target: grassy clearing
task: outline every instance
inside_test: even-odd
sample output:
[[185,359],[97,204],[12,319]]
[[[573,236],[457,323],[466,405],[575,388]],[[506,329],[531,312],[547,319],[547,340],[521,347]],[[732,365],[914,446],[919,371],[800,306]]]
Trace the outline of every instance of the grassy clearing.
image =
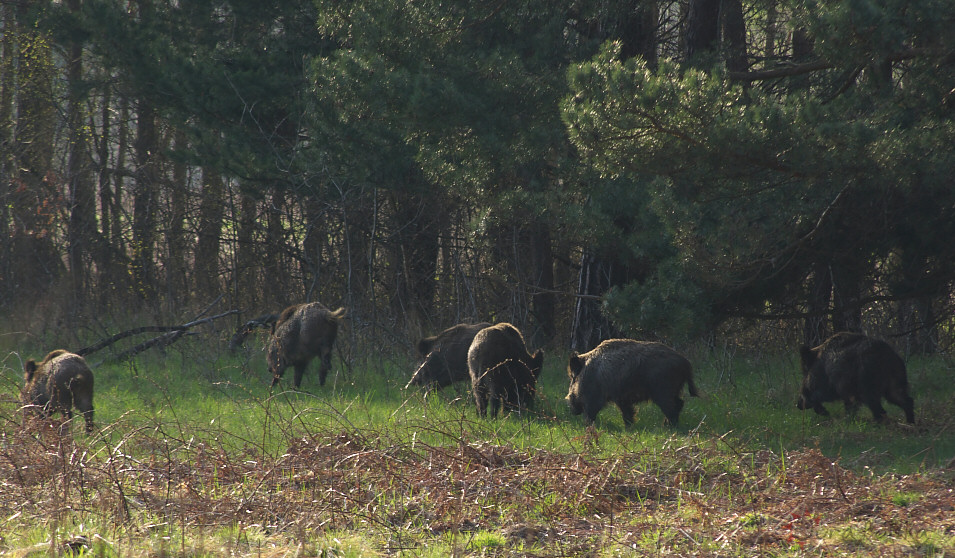
[[[350,365],[323,388],[307,373],[303,392],[269,390],[261,352],[215,358],[189,358],[193,348],[164,359],[146,356],[132,364],[96,367],[96,435],[59,436],[54,426],[30,420],[24,427],[15,399],[20,380],[19,355],[7,353],[0,381],[0,552],[12,556],[49,555],[73,546],[95,556],[435,556],[808,555],[955,554],[955,479],[945,465],[955,456],[953,367],[944,357],[908,362],[919,424],[877,426],[863,409],[854,419],[832,404],[830,419],[794,408],[800,373],[790,356],[755,358],[694,355],[702,398],[688,398],[679,429],[664,428],[662,414],[653,405],[640,406],[635,426],[625,428],[616,408],[605,408],[590,431],[562,405],[566,385],[561,356],[547,360],[538,404],[533,415],[478,421],[465,389],[427,394],[401,389],[413,364],[399,360]],[[889,405],[890,418],[901,420],[901,411]]]

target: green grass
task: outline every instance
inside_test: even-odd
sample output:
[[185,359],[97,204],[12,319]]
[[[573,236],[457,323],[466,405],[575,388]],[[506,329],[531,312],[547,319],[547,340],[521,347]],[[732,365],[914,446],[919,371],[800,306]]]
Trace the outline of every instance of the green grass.
[[[194,431],[194,435],[217,437],[224,447],[238,449],[252,442],[271,452],[282,451],[287,428],[307,428],[316,424],[344,429],[383,430],[397,442],[439,444],[459,436],[522,448],[535,447],[556,451],[581,451],[594,441],[584,436],[582,418],[571,415],[563,401],[567,385],[562,356],[550,357],[539,384],[540,396],[530,417],[504,415],[496,420],[478,421],[469,391],[461,385],[428,394],[402,389],[414,363],[398,361],[380,363],[369,373],[354,365],[349,373],[332,374],[326,387],[318,386],[314,367],[307,372],[300,392],[291,389],[291,369],[276,390],[270,390],[262,352],[251,350],[249,359],[228,355],[202,363],[146,355],[132,363],[102,366],[96,368],[96,421],[101,427],[117,421],[147,426],[156,421]],[[639,405],[635,424],[626,428],[615,405],[605,407],[596,421],[599,438],[596,448],[606,456],[633,442],[650,446],[666,442],[673,433],[698,433],[720,441],[728,451],[739,452],[762,448],[780,452],[805,447],[816,448],[848,468],[907,473],[943,465],[955,455],[955,437],[946,435],[955,401],[951,364],[941,357],[910,361],[909,370],[918,423],[914,428],[903,424],[901,409],[886,403],[892,424],[877,425],[863,406],[855,416],[845,416],[841,403],[829,403],[831,418],[795,408],[800,378],[796,361],[790,356],[749,360],[739,357],[729,364],[704,354],[695,358],[695,377],[703,397],[687,397],[679,428],[664,427],[662,413],[650,402]],[[0,382],[14,395],[21,380],[19,370],[11,366],[18,359],[7,357]]]
[[[662,413],[651,403],[640,404],[635,425],[626,428],[617,409],[609,404],[598,417],[597,426],[602,435],[600,446],[607,455],[636,440],[648,446],[667,440],[674,432],[696,432],[722,440],[732,452],[764,447],[777,451],[813,446],[852,469],[869,467],[879,471],[911,472],[943,465],[955,455],[955,437],[945,435],[955,403],[955,389],[950,381],[953,369],[942,358],[910,362],[911,380],[920,424],[913,428],[902,424],[902,410],[887,404],[892,424],[875,424],[868,410],[862,407],[855,417],[846,417],[840,403],[829,403],[831,418],[795,408],[800,378],[797,362],[787,356],[751,362],[739,358],[730,375],[716,373],[711,360],[697,360],[696,376],[703,398],[688,398],[677,430],[664,426]],[[571,415],[563,400],[567,384],[562,355],[548,361],[538,386],[542,389],[533,415],[527,419],[509,416],[490,421],[477,422],[471,397],[464,386],[424,395],[402,389],[412,364],[398,365],[381,373],[356,373],[322,389],[310,374],[304,386],[309,393],[280,392],[270,400],[313,420],[373,429],[388,425],[397,437],[420,436],[424,442],[438,443],[460,429],[477,439],[509,444],[517,448],[540,447],[557,451],[582,451],[582,418]],[[247,366],[222,367],[221,378],[209,378],[213,390],[200,384],[184,385],[176,393],[206,393],[206,397],[195,396],[187,419],[204,420],[218,408],[217,420],[237,422],[223,427],[231,432],[244,426],[249,435],[259,431],[267,411],[275,413],[276,405],[266,409],[261,402],[270,395],[263,377],[264,364],[255,359]],[[436,423],[447,426],[436,431],[427,427]],[[241,407],[240,418],[231,413],[237,404]],[[280,385],[288,390],[290,378]]]
[[[326,387],[318,386],[314,367],[307,371],[302,391],[290,390],[292,371],[271,391],[261,350],[209,357],[202,347],[185,344],[165,358],[146,353],[133,362],[95,367],[97,433],[87,438],[75,424],[76,447],[23,428],[14,397],[22,379],[18,363],[27,356],[8,351],[0,364],[0,469],[27,446],[35,466],[2,475],[19,490],[0,498],[0,552],[18,556],[48,554],[51,540],[62,541],[81,534],[90,538],[86,552],[98,556],[287,556],[358,556],[407,554],[417,556],[579,555],[583,548],[604,548],[594,555],[747,554],[756,547],[778,555],[801,555],[813,545],[876,554],[914,548],[927,556],[955,552],[955,539],[947,529],[903,526],[896,532],[857,522],[851,505],[875,515],[890,507],[916,513],[927,505],[920,484],[905,485],[921,473],[952,486],[942,467],[955,455],[955,437],[951,436],[955,396],[951,363],[942,356],[908,361],[918,424],[901,425],[902,411],[887,404],[892,424],[876,425],[866,409],[848,418],[838,403],[829,404],[831,418],[795,408],[800,376],[794,357],[728,358],[701,352],[692,356],[702,398],[688,398],[677,429],[664,426],[661,411],[649,403],[639,406],[635,424],[626,428],[616,407],[605,407],[592,430],[566,408],[564,357],[549,355],[540,384],[535,412],[480,421],[464,386],[431,393],[402,389],[414,364],[402,358],[342,363],[338,357]],[[795,522],[785,514],[814,495],[793,495],[821,479],[832,495],[854,482],[839,513],[823,506]],[[51,480],[45,484],[32,481],[31,473]],[[824,518],[818,527],[805,517]]]

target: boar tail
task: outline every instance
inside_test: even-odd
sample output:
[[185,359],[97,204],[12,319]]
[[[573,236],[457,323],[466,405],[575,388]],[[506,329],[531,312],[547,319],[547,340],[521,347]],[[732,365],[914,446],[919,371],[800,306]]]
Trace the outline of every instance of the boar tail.
[[698,391],[693,379],[692,374],[688,378],[687,386],[688,388],[688,392],[691,396],[695,397],[699,397]]
[[341,307],[336,310],[332,312],[330,312],[329,316],[336,321],[342,321],[346,315],[348,311],[343,307]]

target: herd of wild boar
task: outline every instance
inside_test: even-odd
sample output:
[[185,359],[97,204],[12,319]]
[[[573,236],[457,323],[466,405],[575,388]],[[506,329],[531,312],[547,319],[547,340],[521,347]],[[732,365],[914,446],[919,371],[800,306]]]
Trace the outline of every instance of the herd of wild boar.
[[[416,348],[422,360],[405,388],[439,389],[458,382],[469,382],[479,417],[497,416],[501,408],[517,414],[533,408],[536,387],[543,365],[543,350],[530,353],[519,330],[510,323],[457,324],[432,337],[420,339]],[[591,425],[607,402],[617,405],[626,424],[633,424],[636,404],[650,400],[662,411],[668,424],[677,425],[684,402],[681,395],[685,384],[690,396],[698,396],[689,359],[662,343],[610,338],[585,354],[571,353],[567,368],[569,387],[566,400],[570,410]],[[800,347],[800,356],[803,379],[797,407],[828,415],[823,403],[841,400],[850,414],[862,403],[870,409],[876,421],[885,421],[887,414],[882,404],[882,398],[904,410],[907,423],[915,422],[913,400],[909,394],[906,367],[900,356],[886,343],[858,333],[839,332],[817,347]],[[346,309],[330,310],[318,302],[292,305],[279,314],[269,314],[246,323],[234,336],[229,346],[234,349],[257,327],[270,326],[266,357],[273,387],[280,381],[287,367],[295,367],[294,386],[300,388],[305,369],[314,358],[320,358],[319,383],[324,386],[331,364],[332,349]],[[93,430],[93,374],[83,357],[64,350],[50,352],[41,362],[26,361],[21,401],[26,408],[34,408],[46,417],[56,411],[71,419],[73,407],[84,416],[87,433]]]

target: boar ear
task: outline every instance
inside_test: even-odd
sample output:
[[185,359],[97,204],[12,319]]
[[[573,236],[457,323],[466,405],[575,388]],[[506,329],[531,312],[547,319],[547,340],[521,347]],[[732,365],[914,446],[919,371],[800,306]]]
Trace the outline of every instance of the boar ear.
[[572,351],[569,358],[568,375],[571,379],[575,379],[579,374],[583,366],[583,360],[576,351]]
[[431,337],[429,338],[423,338],[418,341],[416,348],[420,356],[424,357],[428,355],[431,351],[433,347],[437,337]]
[[25,374],[24,376],[26,381],[31,381],[37,369],[36,363],[32,358],[26,361],[24,366]]
[[281,312],[276,320],[272,322],[271,331],[273,334],[278,326],[292,317],[298,309],[300,305],[294,305],[286,308]]
[[538,349],[535,353],[532,358],[534,373],[535,377],[539,377],[543,369],[544,352],[542,349]]
[[809,371],[818,359],[816,353],[812,349],[805,345],[800,346],[800,352],[801,366],[803,375],[807,375]]

